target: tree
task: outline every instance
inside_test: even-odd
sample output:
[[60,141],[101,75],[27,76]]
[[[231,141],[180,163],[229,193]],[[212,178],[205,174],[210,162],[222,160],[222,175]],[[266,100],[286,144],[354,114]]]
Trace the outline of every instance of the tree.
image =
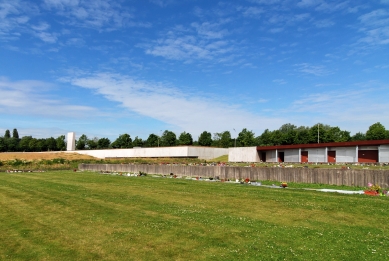
[[57,151],[57,143],[55,139],[56,138],[51,137],[49,138],[47,138],[45,143],[48,151]]
[[212,142],[212,136],[210,132],[205,131],[201,133],[198,139],[198,144],[201,146],[211,146]]
[[66,148],[65,135],[62,135],[56,138],[56,144],[57,148],[59,151],[63,151],[67,149]]
[[245,127],[238,135],[236,142],[237,142],[238,146],[248,147],[249,146],[254,146],[255,144],[255,139],[254,134],[252,131],[248,131]]
[[4,152],[7,151],[7,147],[6,144],[5,139],[4,137],[0,137],[0,152]]
[[341,131],[339,127],[331,127],[326,133],[326,135],[324,141],[325,142],[346,142],[350,140],[351,139],[350,134],[350,132],[346,131]]
[[366,136],[367,140],[381,140],[386,138],[386,130],[384,126],[379,122],[377,122],[369,127],[368,131],[366,132]]
[[32,138],[29,142],[28,147],[29,145],[29,150],[32,151],[39,151],[38,146],[38,140],[36,138]]
[[351,139],[353,141],[362,141],[366,140],[366,136],[365,134],[361,132],[358,132],[352,136]]
[[154,134],[150,134],[147,140],[146,139],[146,144],[144,144],[148,147],[157,147],[159,144],[159,138],[158,136]]
[[165,130],[162,135],[161,138],[161,146],[173,146],[177,145],[177,139],[175,134],[171,131]]
[[189,133],[184,132],[182,133],[181,133],[178,140],[178,144],[181,145],[192,145],[193,143],[193,139],[191,134]]
[[84,134],[82,134],[78,140],[76,142],[76,149],[78,150],[82,150],[86,149],[86,147],[88,139],[86,135]]
[[86,147],[91,150],[97,149],[98,145],[98,140],[100,140],[96,137],[92,138],[94,139],[88,139],[86,142]]
[[46,141],[45,139],[37,139],[36,147],[37,151],[46,151],[48,150],[47,146]]
[[214,137],[212,145],[216,147],[220,147],[225,148],[231,147],[232,143],[231,135],[229,131],[225,131],[221,133],[214,133]]
[[133,147],[132,140],[129,134],[125,133],[125,134],[118,135],[120,136],[113,142],[111,146],[114,148],[131,148]]
[[13,133],[12,137],[18,139],[19,139],[19,135],[17,129],[15,128],[13,129]]
[[259,136],[256,139],[256,144],[259,146],[270,146],[274,145],[273,143],[272,136],[272,132],[268,130],[270,129],[265,129],[263,133]]
[[145,142],[140,138],[139,139],[137,135],[133,141],[133,146],[136,147],[141,147],[143,146]]
[[10,131],[7,129],[5,132],[4,138],[11,138]]
[[19,150],[19,139],[13,138],[7,138],[9,139],[5,139],[6,144],[7,148],[7,151],[10,152],[15,152]]
[[31,140],[33,139],[32,136],[25,136],[21,138],[19,143],[19,147],[20,151],[26,152],[33,151],[35,150],[31,150],[29,145]]
[[308,144],[310,140],[309,132],[310,128],[309,127],[301,126],[296,129],[296,133],[294,139],[293,144]]
[[100,138],[97,142],[97,148],[100,149],[105,149],[109,148],[109,147],[111,143],[109,139],[107,138]]

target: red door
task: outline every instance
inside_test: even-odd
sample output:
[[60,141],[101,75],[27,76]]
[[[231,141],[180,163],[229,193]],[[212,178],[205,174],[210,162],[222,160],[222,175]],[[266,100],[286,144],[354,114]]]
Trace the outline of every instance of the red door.
[[360,162],[373,163],[378,162],[378,150],[359,150],[358,153],[358,162]]
[[301,162],[303,163],[307,163],[308,161],[308,151],[301,151]]
[[336,151],[328,151],[328,162],[331,163],[335,163],[336,161]]

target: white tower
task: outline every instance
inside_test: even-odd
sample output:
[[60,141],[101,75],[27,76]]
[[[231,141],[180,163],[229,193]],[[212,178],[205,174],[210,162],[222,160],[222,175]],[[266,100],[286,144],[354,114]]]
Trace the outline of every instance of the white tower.
[[69,132],[67,135],[67,151],[74,151],[75,149],[75,132]]

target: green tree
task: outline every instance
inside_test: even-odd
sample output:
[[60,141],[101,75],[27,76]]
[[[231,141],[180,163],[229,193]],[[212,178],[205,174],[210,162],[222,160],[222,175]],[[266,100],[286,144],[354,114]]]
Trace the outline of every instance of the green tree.
[[192,145],[193,143],[193,139],[191,134],[189,133],[184,132],[182,133],[181,133],[178,140],[178,144],[181,145]]
[[198,144],[201,146],[211,146],[212,144],[212,134],[209,132],[205,131],[201,133],[198,139]]
[[25,136],[21,138],[19,143],[19,147],[20,151],[26,152],[33,151],[35,150],[31,150],[29,145],[31,140],[33,139],[32,136]]
[[4,137],[0,137],[0,152],[4,152],[7,151],[7,147],[6,144],[5,139]]
[[19,139],[19,135],[17,129],[15,128],[13,129],[13,133],[12,137],[18,139]]
[[353,141],[362,141],[366,140],[366,136],[365,134],[361,132],[358,132],[352,136],[351,139]]
[[332,127],[327,130],[327,131],[324,138],[324,142],[346,142],[350,140],[351,139],[350,135],[350,132],[344,131],[343,131],[338,127]]
[[49,138],[47,138],[45,143],[48,151],[57,151],[57,143],[55,139],[56,138],[51,137]]
[[100,149],[105,149],[109,148],[111,143],[109,139],[107,138],[100,138],[97,143],[97,148]]
[[245,127],[238,135],[236,142],[237,142],[237,146],[244,146],[242,147],[254,146],[255,144],[255,139],[254,134],[252,131],[248,131]]
[[214,136],[212,146],[225,148],[232,147],[233,141],[231,138],[231,135],[229,131],[223,131],[225,132],[218,133],[214,133]]
[[171,131],[165,130],[162,135],[161,138],[161,146],[173,146],[177,145],[177,139],[175,134]]
[[82,134],[78,140],[76,142],[76,149],[78,150],[82,150],[86,149],[88,139],[86,135],[84,134]]
[[29,151],[33,151],[35,152],[39,151],[38,144],[38,140],[36,138],[32,138],[32,140],[31,138],[28,145],[29,147]]
[[371,125],[366,133],[366,139],[369,140],[381,140],[386,138],[386,130],[384,126],[379,122],[376,123],[372,125]]
[[11,138],[10,131],[7,129],[5,132],[4,138],[7,138],[5,139],[10,138]]
[[46,139],[40,138],[42,139],[37,139],[37,141],[36,145],[37,151],[47,151],[48,149],[46,142]]
[[150,134],[146,141],[146,144],[145,142],[146,147],[157,147],[159,144],[159,140],[160,138],[156,135],[154,134]]
[[94,139],[88,139],[86,142],[86,147],[90,150],[94,150],[98,148],[98,140],[100,140],[96,137],[92,138]]
[[125,133],[125,134],[118,135],[120,136],[110,145],[114,148],[131,148],[133,147],[132,140],[129,134]]
[[62,135],[56,138],[56,142],[57,150],[61,151],[65,151],[66,149],[65,135]]
[[261,146],[270,146],[274,145],[273,142],[272,137],[272,133],[269,129],[265,129],[263,133],[259,136],[256,139],[256,145]]
[[7,138],[9,139],[5,139],[6,144],[7,148],[7,151],[10,152],[15,152],[19,150],[19,139],[15,138]]
[[293,144],[308,144],[310,140],[310,131],[309,133],[310,128],[309,127],[301,126],[297,128],[296,131],[294,139]]
[[136,147],[140,147],[144,146],[144,142],[145,143],[142,139],[137,136],[136,136],[134,140],[133,141],[133,146]]

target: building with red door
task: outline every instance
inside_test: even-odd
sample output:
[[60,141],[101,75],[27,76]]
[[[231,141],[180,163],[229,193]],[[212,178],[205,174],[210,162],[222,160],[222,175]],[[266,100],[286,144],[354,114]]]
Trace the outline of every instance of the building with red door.
[[268,146],[249,147],[229,148],[229,162],[269,162],[318,163],[356,163],[354,162],[366,163],[389,162],[389,140],[372,140],[368,141],[340,142],[310,144],[290,145]]

